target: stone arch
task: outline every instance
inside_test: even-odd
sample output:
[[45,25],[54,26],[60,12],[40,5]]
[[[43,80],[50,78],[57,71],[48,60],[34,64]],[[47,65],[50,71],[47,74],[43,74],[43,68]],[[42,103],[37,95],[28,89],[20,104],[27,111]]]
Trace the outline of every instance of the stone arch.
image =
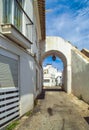
[[46,40],[45,51],[42,55],[40,61],[42,65],[42,63],[43,59],[50,55],[56,54],[54,55],[58,56],[63,62],[64,66],[64,73],[63,71],[64,75],[64,89],[67,93],[71,93],[71,49],[72,47],[70,43],[59,37],[47,37]]

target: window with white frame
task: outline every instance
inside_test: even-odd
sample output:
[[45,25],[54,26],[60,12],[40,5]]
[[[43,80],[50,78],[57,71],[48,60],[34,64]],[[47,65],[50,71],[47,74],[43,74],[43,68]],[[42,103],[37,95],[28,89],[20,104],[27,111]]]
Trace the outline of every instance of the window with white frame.
[[48,79],[44,79],[44,81],[45,83],[49,83],[51,81]]
[[10,23],[11,22],[12,14],[12,0],[2,0],[3,6],[3,22],[6,23]]
[[3,6],[3,23],[9,24],[13,24],[20,32],[22,29],[22,18],[24,11],[23,13],[24,0],[2,0]]
[[21,8],[23,4],[23,0],[16,0],[18,1],[14,1],[14,24],[16,27],[17,28],[21,31],[22,29],[22,17],[23,13],[21,9]]

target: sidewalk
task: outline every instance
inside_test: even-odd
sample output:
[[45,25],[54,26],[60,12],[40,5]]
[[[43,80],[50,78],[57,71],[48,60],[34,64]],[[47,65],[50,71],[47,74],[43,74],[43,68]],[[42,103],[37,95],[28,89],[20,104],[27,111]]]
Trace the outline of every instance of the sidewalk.
[[38,100],[38,104],[34,110],[34,112],[32,116],[28,117],[29,118],[23,117],[21,120],[21,126],[18,127],[14,130],[89,130],[89,105],[88,105],[82,101],[78,99],[74,96],[72,95],[68,95],[64,92],[57,89],[44,89],[42,94]]

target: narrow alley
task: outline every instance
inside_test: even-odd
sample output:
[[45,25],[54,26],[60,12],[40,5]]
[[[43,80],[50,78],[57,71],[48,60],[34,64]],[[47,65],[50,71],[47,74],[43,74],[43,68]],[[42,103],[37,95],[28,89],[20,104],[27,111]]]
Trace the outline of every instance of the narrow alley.
[[51,88],[53,89],[43,89],[43,91],[41,95],[39,96],[37,101],[38,101],[37,105],[34,109],[33,114],[31,114],[28,118],[24,116],[20,121],[21,123],[19,124],[15,130],[89,130],[89,105],[85,103],[81,100],[80,100],[71,94],[72,95],[69,95],[60,89],[56,88],[58,89]]

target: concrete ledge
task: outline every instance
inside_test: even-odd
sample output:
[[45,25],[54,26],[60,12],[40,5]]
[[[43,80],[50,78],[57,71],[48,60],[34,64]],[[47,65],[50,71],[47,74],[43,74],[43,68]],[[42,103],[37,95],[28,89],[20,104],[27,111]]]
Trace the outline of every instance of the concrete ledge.
[[30,41],[19,31],[15,28],[16,27],[11,24],[4,24],[6,25],[1,25],[2,31],[3,36],[4,35],[15,42],[16,43],[25,48],[30,49],[31,47],[31,43],[32,45],[31,41]]

